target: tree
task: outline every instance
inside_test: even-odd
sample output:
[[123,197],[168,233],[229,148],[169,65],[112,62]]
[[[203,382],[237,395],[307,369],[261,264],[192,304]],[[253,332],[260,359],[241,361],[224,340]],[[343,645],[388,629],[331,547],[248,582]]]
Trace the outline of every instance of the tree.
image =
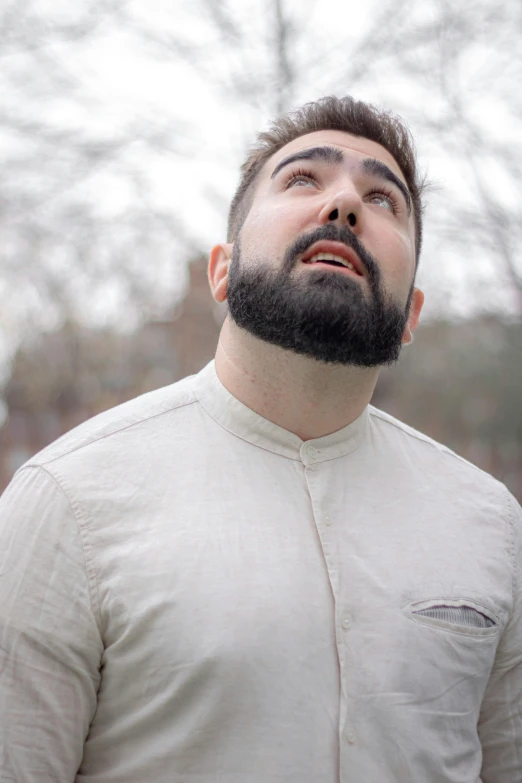
[[86,0],[72,5],[56,0],[5,3],[0,11],[0,58],[2,187],[0,191],[0,302],[3,332],[15,341],[28,329],[49,328],[69,318],[93,323],[116,322],[130,329],[145,318],[159,316],[184,291],[186,260],[203,250],[224,226],[225,211],[247,143],[270,116],[320,94],[348,92],[393,108],[407,119],[421,144],[421,157],[439,188],[431,191],[425,257],[420,274],[433,302],[431,313],[465,314],[480,309],[522,314],[522,271],[518,249],[522,243],[521,187],[522,65],[517,49],[522,27],[522,7],[516,1],[499,6],[490,0],[474,0],[466,4],[389,0],[364,4],[364,9],[346,3],[286,0],[199,0],[186,5],[150,0],[146,5],[128,0]]

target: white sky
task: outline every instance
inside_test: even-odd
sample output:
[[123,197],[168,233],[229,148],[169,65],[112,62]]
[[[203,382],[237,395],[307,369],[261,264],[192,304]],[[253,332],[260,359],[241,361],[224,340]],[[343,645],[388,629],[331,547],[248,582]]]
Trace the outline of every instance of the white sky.
[[[56,127],[87,130],[89,136],[112,140],[132,126],[136,131],[136,142],[125,151],[124,162],[141,170],[156,203],[171,211],[207,249],[225,237],[225,209],[236,184],[245,141],[270,120],[267,108],[240,106],[182,62],[169,57],[158,58],[156,48],[147,49],[125,30],[101,27],[94,38],[66,45],[47,44],[46,52],[63,65],[63,78],[83,84],[80,101],[67,89],[49,94],[42,71],[42,102],[34,110]],[[382,6],[378,1],[326,0],[310,3],[294,0],[290,3],[309,32],[294,51],[295,63],[307,63],[307,81],[296,97],[298,103],[315,98],[327,92],[351,92],[350,87],[336,78]],[[376,102],[403,114],[416,136],[421,166],[439,187],[428,197],[432,205],[448,200],[473,204],[477,192],[465,164],[448,155],[437,138],[416,134],[417,121],[425,114],[442,117],[446,108],[427,94],[423,80],[399,77],[393,72],[392,61],[384,60],[372,73],[372,82],[352,91],[355,97]],[[217,39],[211,26],[193,14],[189,3],[168,0],[137,1],[128,5],[158,34],[177,34],[198,44],[209,60],[213,74],[240,73],[245,64],[228,44]],[[426,249],[420,277],[428,292],[427,312],[440,306],[441,296],[454,315],[466,315],[474,304],[469,292],[469,266],[463,262],[462,250],[438,246],[438,238],[429,232],[430,209],[428,205]],[[486,37],[476,42],[454,76],[465,88],[468,106],[486,132],[520,148],[520,127],[513,124],[508,104],[483,86],[490,55]],[[131,204],[135,196],[116,166],[94,170],[74,196],[91,199],[103,217],[116,220]],[[268,28],[262,4],[234,0],[235,18],[250,30],[252,46],[248,53],[249,68],[266,80],[266,64],[262,46]],[[79,292],[79,306],[86,321],[125,320],[124,300],[113,281],[108,281],[103,296],[94,301]],[[21,293],[17,300],[0,280],[0,304],[5,307],[17,301],[10,314],[4,309],[3,331],[12,335],[21,334],[20,317],[25,303],[35,313],[42,304]],[[508,206],[520,202],[520,190],[493,157],[484,163],[499,202]],[[173,298],[187,280],[173,247],[171,259],[155,259],[159,285]],[[51,18],[59,9],[61,22],[78,23],[89,6],[86,1],[42,0],[32,5]],[[150,154],[139,140],[140,122],[157,128],[167,143],[183,153]],[[491,282],[491,267],[486,254],[469,260],[476,270],[474,283],[479,289]],[[426,20],[436,17],[437,3],[425,0],[408,5],[410,15]],[[2,65],[23,73],[27,55],[3,54]],[[194,135],[177,138],[176,131],[180,117],[198,129]],[[0,134],[0,157],[18,143],[13,138]],[[61,266],[66,275],[67,258],[58,256],[49,262]],[[15,103],[20,95],[4,88],[3,97]],[[502,303],[507,313],[514,308],[508,296]],[[213,209],[211,201],[221,199],[222,206]]]

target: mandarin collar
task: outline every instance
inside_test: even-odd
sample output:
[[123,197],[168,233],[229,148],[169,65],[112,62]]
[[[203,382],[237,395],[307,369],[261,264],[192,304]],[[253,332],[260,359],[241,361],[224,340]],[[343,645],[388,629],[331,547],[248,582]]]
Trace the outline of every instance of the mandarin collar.
[[224,429],[258,447],[291,459],[303,462],[306,466],[341,457],[357,449],[366,438],[368,430],[368,405],[358,418],[343,428],[331,434],[306,441],[256,413],[241,402],[228,391],[218,377],[215,367],[215,361],[211,360],[194,378],[193,390],[197,399],[208,414]]

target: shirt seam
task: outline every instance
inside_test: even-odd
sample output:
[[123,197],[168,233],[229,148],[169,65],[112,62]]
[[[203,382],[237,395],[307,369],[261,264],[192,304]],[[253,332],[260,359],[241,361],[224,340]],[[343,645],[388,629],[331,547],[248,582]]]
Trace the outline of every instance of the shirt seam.
[[[103,638],[102,629],[99,587],[94,566],[89,560],[87,556],[86,547],[90,549],[82,534],[82,528],[75,509],[75,505],[71,499],[66,489],[55,475],[41,465],[27,465],[28,469],[40,470],[48,476],[59,489],[67,501],[76,525],[84,559],[85,571],[87,579],[89,600],[91,611],[94,617],[101,638]],[[77,512],[82,513],[79,507]]]
[[370,415],[378,417],[383,422],[398,429],[407,436],[411,437],[430,446],[440,452],[442,452],[449,456],[454,458],[470,467],[476,472],[487,477],[500,484],[501,483],[491,475],[443,444],[438,442],[409,426],[401,422],[396,420],[392,417],[388,418],[389,415],[371,406],[370,411]]
[[385,423],[398,429],[406,435],[412,437],[437,449],[438,450],[442,449],[462,460],[460,457],[442,444],[421,433],[390,416],[384,412],[372,406],[370,408],[370,415],[375,416]]
[[513,502],[509,494],[507,497],[508,507],[508,517],[510,532],[510,557],[512,573],[512,605],[514,610],[519,584],[517,571],[516,552],[515,529],[515,518]]
[[121,427],[103,435],[94,438],[88,442],[77,446],[56,456],[50,458],[42,462],[28,462],[27,467],[40,467],[44,468],[45,465],[49,465],[82,449],[95,444],[105,439],[121,433],[134,427],[149,421],[153,419],[198,402],[196,397],[189,401],[180,403],[180,404],[168,409],[152,415],[144,417],[125,426]]
[[262,444],[254,443],[245,436],[239,434],[222,422],[210,412],[201,400],[197,397],[197,401],[208,416],[219,426],[225,430],[231,435],[256,448],[258,448],[285,459],[287,459],[297,463],[302,463],[301,459],[299,455],[295,457],[286,454],[282,454],[281,452]]
[[339,455],[326,456],[322,458],[315,460],[309,464],[303,463],[304,467],[308,468],[327,463],[331,461],[338,460],[348,456],[352,454],[360,448],[364,440],[362,437],[361,441],[357,442],[353,447],[348,450],[343,450]]
[[306,467],[310,467],[320,464],[339,459],[357,450],[362,443],[362,439],[355,444],[352,448],[337,455],[327,456],[310,464],[304,463],[301,457],[300,450],[296,456],[287,455],[276,449],[260,443],[255,443],[246,436],[241,435],[221,421],[211,412],[200,398],[197,398],[197,401],[208,416],[219,426],[233,436],[234,436],[253,447],[261,449],[276,456],[293,461]]

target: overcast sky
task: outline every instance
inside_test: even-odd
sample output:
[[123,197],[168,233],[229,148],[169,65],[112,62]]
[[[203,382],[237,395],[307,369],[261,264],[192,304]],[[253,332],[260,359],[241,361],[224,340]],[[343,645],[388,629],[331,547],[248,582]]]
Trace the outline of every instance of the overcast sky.
[[[188,239],[205,251],[225,236],[226,207],[235,187],[246,144],[269,120],[274,108],[269,99],[271,85],[267,57],[270,2],[236,0],[228,3],[232,19],[248,40],[247,52],[237,50],[197,8],[197,3],[150,0],[125,3],[121,24],[103,21],[87,34],[65,42],[53,34],[53,25],[87,27],[98,3],[86,0],[36,0],[25,5],[28,15],[27,41],[37,41],[38,47],[20,46],[21,15],[15,16],[16,3],[11,4],[12,11],[1,55],[0,96],[9,116],[23,116],[64,132],[107,143],[133,132],[136,138],[112,164],[95,166],[72,183],[67,182],[33,214],[34,221],[49,222],[67,199],[79,204],[87,199],[106,225],[117,221],[135,205],[136,191],[127,171],[137,172],[152,204],[173,214],[186,229]],[[343,0],[290,0],[285,6],[299,33],[291,52],[291,65],[299,75],[292,100],[297,104],[330,92],[351,94],[402,113],[416,137],[421,167],[436,186],[428,196],[426,244],[419,281],[426,288],[428,317],[445,307],[449,315],[472,315],[480,298],[495,292],[494,310],[515,313],[516,300],[502,283],[489,253],[474,249],[467,258],[462,241],[442,243],[430,217],[459,204],[477,205],[477,186],[469,170],[469,161],[460,159],[448,145],[448,135],[425,131],[426,116],[444,126],[446,103],[428,86],[422,47],[417,47],[410,72],[396,71],[393,56],[380,57],[378,36],[374,48],[357,49],[388,2]],[[516,53],[519,39],[515,25],[503,48],[488,40],[488,27],[474,29],[475,40],[466,42],[466,56],[455,61],[448,90],[458,85],[466,100],[466,110],[486,135],[512,149],[520,167],[521,123],[516,121],[503,84],[491,79],[493,57],[507,81],[520,66]],[[64,276],[71,274],[70,290],[77,290],[78,312],[87,323],[135,323],[116,276],[107,275],[106,283],[91,293],[79,273],[72,274],[68,251],[58,247],[42,261]],[[45,307],[35,286],[14,281],[0,269],[0,304],[4,313],[0,330],[15,341]],[[167,301],[176,297],[185,284],[186,247],[182,242],[165,250],[152,243],[146,271]],[[520,183],[493,154],[481,164],[497,204],[510,208],[521,203]],[[439,23],[442,3],[428,0],[412,3],[403,0],[401,25]],[[0,130],[0,159],[33,153],[36,148],[28,138],[5,127]],[[202,67],[194,67],[168,49],[169,36],[197,48]],[[244,73],[247,90],[243,101],[223,87],[231,74],[237,78]],[[248,101],[248,79],[264,82],[266,100]],[[25,174],[28,188],[39,188],[39,163]],[[160,141],[152,151],[142,139],[156,128]],[[501,5],[490,3],[501,14],[521,6],[517,0]],[[356,65],[360,72],[355,85],[347,82],[346,73]],[[59,158],[61,151],[59,140],[47,156]],[[39,322],[52,326],[52,311]],[[440,57],[455,57],[455,52],[441,50]],[[29,19],[40,19],[37,34]],[[4,269],[16,262],[4,256]],[[395,14],[381,24],[396,23]],[[477,6],[488,11],[487,1]],[[157,44],[166,41],[164,52]]]

